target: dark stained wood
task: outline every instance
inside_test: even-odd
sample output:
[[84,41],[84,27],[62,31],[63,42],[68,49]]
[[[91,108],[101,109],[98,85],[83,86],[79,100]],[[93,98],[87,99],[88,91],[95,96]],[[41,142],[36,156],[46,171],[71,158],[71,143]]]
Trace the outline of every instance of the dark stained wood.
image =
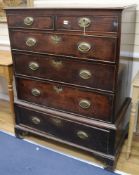
[[[89,126],[93,125],[94,126],[99,127],[103,129],[109,129],[116,130],[117,128],[117,124],[114,125],[114,124],[98,120],[88,120],[88,118],[84,117],[78,117],[77,118],[77,114],[65,113],[62,111],[57,110],[52,108],[46,107],[45,108],[42,106],[35,104],[33,104],[29,102],[22,101],[16,98],[15,99],[15,103],[22,107],[23,106],[27,108],[30,108],[34,110],[40,111],[44,113],[51,114],[54,116],[60,117],[58,116],[62,117],[60,118],[71,120],[82,123],[83,124],[87,124]],[[129,104],[129,100],[128,99],[126,106]],[[79,116],[79,113],[78,115]]]
[[[99,127],[103,129],[107,129],[116,130],[120,124],[121,121],[124,121],[124,117],[123,116],[127,110],[128,106],[129,107],[129,111],[130,109],[131,98],[127,98],[126,102],[124,103],[123,107],[120,112],[119,115],[118,119],[114,124],[112,123],[105,122],[97,120],[88,120],[88,118],[81,117],[77,117],[77,115],[75,114],[67,113],[61,112],[63,111],[58,111],[58,110],[46,107],[45,108],[42,106],[35,104],[34,104],[27,102],[22,101],[16,98],[15,99],[15,103],[22,107],[23,105],[26,108],[30,108],[37,111],[41,111],[42,113],[46,113],[58,117],[60,116],[61,118],[71,120],[82,123],[82,124],[86,124],[86,125],[90,126],[94,125],[93,126]],[[128,123],[128,119],[126,122]],[[126,115],[125,116],[127,119]]]
[[[24,13],[23,15],[14,15],[8,16],[7,21],[8,21],[8,25],[11,27],[19,28],[34,29],[50,30],[54,30],[54,17],[52,16],[35,16],[35,18],[33,14],[30,16],[26,16],[28,15]],[[25,25],[24,23],[24,19],[27,17],[31,17],[33,18],[33,22],[32,25]]]
[[[21,53],[21,54],[17,52],[13,54],[15,67],[15,73],[18,75],[26,75],[30,77],[36,78],[40,78],[44,80],[52,80],[60,82],[65,82],[65,83],[77,85],[89,88],[95,88],[108,91],[114,91],[115,85],[115,67],[114,65],[102,64],[90,62],[72,60],[70,59],[66,59],[61,57],[47,56],[32,54]],[[91,77],[87,79],[85,79],[81,78],[80,73],[81,70],[86,70],[90,72],[91,73]],[[36,63],[40,66],[39,67],[38,69],[34,71],[29,68],[30,63]],[[70,65],[70,70],[69,68]]]
[[[71,31],[71,30],[75,31],[75,30],[79,31],[83,31],[83,28],[80,27],[78,23],[79,19],[83,17],[86,17],[90,19],[91,21],[91,25],[85,29],[87,30],[85,31],[90,31],[94,32],[96,31],[98,32],[117,33],[118,29],[118,16],[105,16],[101,15],[95,16],[97,15],[91,16],[82,16],[84,15],[78,16],[68,16],[62,15],[60,16],[55,16],[56,20],[55,27],[56,25],[55,30],[66,30]],[[27,13],[26,14],[18,15],[16,14],[7,16],[8,23],[10,28],[22,28],[31,29],[50,30],[54,29],[54,20],[55,20],[53,15],[47,16],[47,14],[45,15],[38,14],[38,15],[34,12],[33,11],[31,15]],[[32,17],[34,20],[32,25],[28,26],[24,24],[24,19],[27,17]],[[68,25],[64,24],[64,21],[68,21]]]
[[[33,81],[29,79],[24,79],[18,78],[16,79],[17,85],[17,91],[18,97],[19,99],[45,106],[74,113],[82,115],[87,117],[94,118],[107,121],[111,121],[112,114],[113,108],[113,96],[102,93],[98,93],[91,91],[85,91],[81,89],[77,88],[69,87],[61,84],[55,83],[35,81]],[[82,99],[88,100],[91,104],[89,108],[85,109],[81,108],[79,104]],[[40,95],[38,96],[34,96],[32,95],[32,91],[34,88],[39,90],[40,91]],[[60,92],[57,92],[57,89],[60,89]]]
[[[88,151],[93,152],[98,156],[101,156],[106,158],[107,162],[111,156],[111,160],[113,159],[112,155],[119,156],[116,154],[119,154],[119,150],[124,140],[124,138],[127,133],[127,119],[128,110],[130,110],[130,106],[129,106],[131,99],[129,99],[124,105],[123,109],[120,114],[119,118],[119,122],[117,122],[116,127],[116,129],[112,128],[106,128],[98,125],[97,126],[93,120],[92,123],[86,123],[81,120],[81,121],[76,120],[76,121],[71,118],[73,117],[65,118],[64,116],[60,115],[54,113],[54,110],[50,111],[44,109],[40,111],[40,107],[29,104],[28,105],[25,103],[16,101],[15,105],[16,117],[17,115],[16,122],[19,125],[15,125],[17,129],[22,128],[22,130],[28,131],[32,133],[37,133],[44,136],[48,138],[55,137],[52,139],[74,146],[78,147]],[[71,140],[65,139],[62,138],[63,134],[67,137],[67,132],[68,132],[72,133],[72,131],[78,129],[79,126],[86,128],[87,134],[88,132],[87,128],[91,128],[97,130],[98,135],[94,135],[92,142],[88,145],[95,146],[91,143],[96,142],[100,148],[98,151],[97,148],[89,149],[92,147],[88,147],[87,148],[86,143],[82,144],[77,144],[78,140],[76,141],[72,138]],[[69,124],[72,123],[72,126],[68,127],[69,130],[66,132],[62,131],[58,136],[59,130],[62,130],[65,125],[63,122],[68,122]],[[38,124],[34,124],[32,120],[35,116],[36,117],[40,119],[40,123]],[[106,136],[107,142],[107,143],[102,140],[98,137],[104,134]],[[108,155],[103,153],[102,154],[102,150],[107,150]],[[105,145],[107,145],[107,149],[104,149]],[[52,132],[51,133],[51,128],[53,128]],[[100,144],[103,142],[104,145]],[[49,123],[47,127],[45,126]],[[74,132],[75,135],[77,133],[75,132]],[[18,135],[18,131],[16,131],[17,133]],[[90,133],[92,134],[92,132],[89,132]],[[92,137],[87,137],[90,138]]]
[[[106,162],[108,170],[114,168],[123,142],[126,135],[129,121],[130,101],[130,88],[132,60],[133,46],[128,45],[128,49],[124,49],[123,44],[127,39],[124,35],[124,29],[128,30],[128,33],[134,33],[134,27],[125,28],[127,22],[132,26],[135,15],[135,5],[130,7],[100,8],[96,7],[87,9],[61,9],[33,8],[8,9],[6,10],[8,21],[10,38],[16,79],[15,78],[18,98],[15,105],[16,117],[16,123],[15,130],[16,136],[20,138],[23,134],[27,132],[55,140],[88,151]],[[88,17],[91,21],[91,25],[84,30],[78,24],[79,17]],[[91,45],[91,49],[85,53],[81,53],[78,49],[79,42],[86,42]],[[86,80],[80,78],[79,73],[82,68],[91,72],[91,77]],[[24,26],[23,21],[26,16],[33,17],[35,20],[31,26]],[[76,137],[78,129],[86,133],[82,134],[87,136],[87,140],[79,141]],[[79,104],[81,98],[91,103],[90,107],[86,109],[82,109]],[[36,39],[36,44],[32,47],[26,46],[26,42],[29,37]],[[36,62],[40,67],[35,71],[30,70],[29,66],[30,62]],[[31,92],[33,88],[37,88],[40,92],[40,96],[33,96]],[[40,124],[35,124],[38,120]]]
[[37,136],[44,137],[42,138],[52,139],[50,140],[61,142],[62,144],[66,144],[73,147],[80,149],[83,151],[88,152],[93,156],[94,156],[99,159],[105,163],[106,163],[106,168],[108,167],[110,168],[111,166],[111,171],[113,170],[112,168],[115,163],[115,156],[113,156],[113,155],[100,152],[93,149],[90,149],[84,146],[75,144],[76,143],[72,143],[62,139],[60,139],[56,137],[51,135],[47,135],[47,134],[38,130],[36,130],[32,128],[27,127],[18,125],[15,125],[15,134],[17,138],[23,139],[27,134],[31,134]]
[[[107,153],[109,152],[108,148],[109,130],[105,130],[100,128],[93,127],[88,127],[84,125],[70,121],[59,118],[57,118],[54,116],[47,115],[33,111],[28,109],[16,107],[18,111],[16,120],[18,125],[25,126],[42,131],[48,134],[67,141],[72,142],[76,144],[84,146],[91,149],[98,150],[101,152]],[[80,130],[81,131],[86,133],[88,137],[84,139],[79,138],[77,134]],[[33,121],[32,121],[34,117],[38,118],[40,121],[40,123],[38,124],[33,123]]]
[[[53,33],[39,32],[30,31],[12,30],[11,32],[10,30],[11,39],[11,43],[12,49],[21,50],[31,51],[36,52],[47,53],[51,54],[67,56],[78,57],[81,59],[100,60],[115,62],[116,58],[116,49],[117,39],[114,37],[102,37],[98,36],[80,35],[66,35],[63,33]],[[85,42],[90,44],[91,48],[87,53],[83,53],[78,50],[78,46],[81,42]],[[31,37],[36,40],[36,44],[32,47],[28,47],[26,44],[27,39]],[[59,38],[59,42],[56,44],[52,37],[56,37],[55,36]]]
[[75,30],[79,31],[83,31],[84,29],[85,28],[80,27],[78,21],[79,23],[80,18],[85,17],[89,18],[91,22],[92,23],[84,30],[88,31],[106,32],[117,32],[118,30],[118,17],[112,16],[81,16],[72,16],[68,15],[70,16],[58,16],[56,19],[56,30],[69,31],[75,31]]

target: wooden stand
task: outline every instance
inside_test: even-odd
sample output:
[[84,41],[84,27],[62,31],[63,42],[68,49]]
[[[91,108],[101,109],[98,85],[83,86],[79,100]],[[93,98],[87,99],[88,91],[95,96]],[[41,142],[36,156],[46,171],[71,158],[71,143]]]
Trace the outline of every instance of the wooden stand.
[[135,125],[138,108],[139,94],[139,72],[138,72],[132,84],[132,102],[131,113],[129,127],[128,139],[127,146],[127,160],[129,157],[131,152],[131,148],[133,136]]
[[13,90],[13,75],[12,60],[11,53],[7,51],[0,51],[0,76],[4,77],[7,80],[8,84],[8,90],[10,101],[10,106],[12,114],[14,114],[14,109],[13,105],[14,101]]

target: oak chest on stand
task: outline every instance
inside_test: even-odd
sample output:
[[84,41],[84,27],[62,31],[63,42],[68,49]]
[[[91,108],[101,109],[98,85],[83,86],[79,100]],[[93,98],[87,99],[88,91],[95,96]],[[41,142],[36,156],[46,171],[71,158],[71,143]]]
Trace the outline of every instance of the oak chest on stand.
[[[106,162],[106,168],[114,168],[121,147],[127,132],[129,120],[130,100],[129,96],[130,88],[130,79],[132,71],[132,60],[133,46],[131,45],[125,49],[124,44],[127,40],[127,36],[124,31],[134,33],[134,29],[133,22],[135,14],[135,6],[126,7],[100,8],[96,7],[87,9],[70,9],[34,8],[6,9],[10,40],[13,60],[17,94],[17,100],[15,100],[15,130],[16,136],[20,138],[26,133],[30,133],[38,135],[70,145],[89,152]],[[126,25],[128,22],[128,29]]]

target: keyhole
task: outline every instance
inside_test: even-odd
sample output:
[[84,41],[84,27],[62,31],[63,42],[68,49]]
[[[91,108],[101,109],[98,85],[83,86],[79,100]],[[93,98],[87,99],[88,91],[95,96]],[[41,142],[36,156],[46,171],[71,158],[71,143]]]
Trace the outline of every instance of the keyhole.
[[86,20],[84,18],[83,21],[84,25],[86,22]]
[[56,93],[59,93],[63,91],[63,88],[59,85],[57,86],[55,86],[53,87]]

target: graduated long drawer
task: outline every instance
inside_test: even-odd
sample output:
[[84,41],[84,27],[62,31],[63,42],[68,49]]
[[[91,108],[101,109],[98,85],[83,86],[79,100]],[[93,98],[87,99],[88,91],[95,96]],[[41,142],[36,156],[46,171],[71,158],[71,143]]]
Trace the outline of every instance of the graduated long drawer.
[[64,56],[82,59],[89,60],[93,60],[111,62],[116,62],[117,55],[116,54],[117,38],[115,37],[100,36],[90,35],[77,35],[73,34],[55,33],[50,33],[34,31],[16,30],[11,30],[10,33],[11,45],[13,50],[23,50],[27,51],[51,54]]
[[17,52],[13,54],[15,69],[16,76],[17,75],[22,75],[40,79],[53,81],[66,83],[83,87],[95,89],[99,89],[107,91],[114,91],[115,89],[115,80],[116,70],[115,65],[104,64],[102,63],[97,63],[82,61],[64,58],[45,55],[30,54],[24,53],[17,53]]
[[111,121],[112,114],[113,110],[113,106],[114,96],[110,94],[97,92],[93,91],[87,91],[86,89],[82,88],[77,88],[70,86],[66,86],[59,83],[55,83],[38,81],[29,79],[21,78],[16,78],[17,86],[17,91],[18,97],[19,99],[43,106],[45,106],[67,112],[76,114],[83,117],[92,118],[99,119],[97,120]]
[[15,105],[16,113],[16,122],[19,126],[27,128],[32,130],[33,131],[37,131],[45,134],[51,137],[53,137],[62,140],[60,141],[65,141],[75,145],[80,146],[87,148],[91,150],[91,149],[105,153],[110,153],[111,148],[110,150],[109,140],[111,136],[111,133],[109,129],[102,128],[94,126],[86,126],[88,125],[78,123],[71,120],[63,119],[60,117],[56,117],[55,115],[44,113],[40,111],[34,111],[33,109],[22,106]]

